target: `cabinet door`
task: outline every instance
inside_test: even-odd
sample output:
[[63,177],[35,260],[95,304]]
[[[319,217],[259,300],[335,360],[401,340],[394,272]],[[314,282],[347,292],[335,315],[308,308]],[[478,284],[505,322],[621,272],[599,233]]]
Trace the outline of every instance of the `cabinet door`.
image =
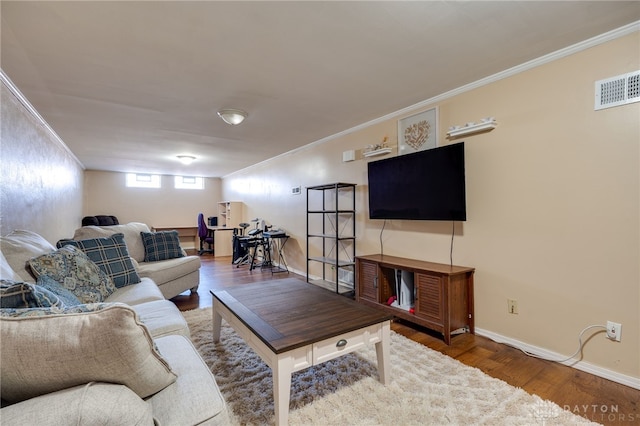
[[415,273],[415,279],[416,293],[415,312],[416,316],[431,320],[441,324],[443,323],[444,315],[444,305],[443,282],[441,277],[436,275],[430,275],[419,273]]
[[363,261],[359,261],[358,276],[358,298],[366,299],[371,301],[378,302],[378,267],[377,263]]

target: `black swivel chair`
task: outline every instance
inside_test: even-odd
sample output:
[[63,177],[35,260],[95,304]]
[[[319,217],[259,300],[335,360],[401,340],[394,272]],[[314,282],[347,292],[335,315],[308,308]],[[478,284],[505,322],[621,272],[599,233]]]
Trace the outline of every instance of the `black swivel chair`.
[[[206,224],[203,213],[198,214],[198,234],[200,241],[200,248],[197,255],[201,255],[204,253],[214,253],[214,231],[209,229]],[[208,245],[209,249],[205,249],[205,245]]]

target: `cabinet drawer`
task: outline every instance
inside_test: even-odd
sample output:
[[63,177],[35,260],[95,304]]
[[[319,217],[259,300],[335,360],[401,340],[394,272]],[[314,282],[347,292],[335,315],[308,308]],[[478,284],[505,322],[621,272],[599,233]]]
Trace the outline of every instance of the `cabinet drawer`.
[[342,355],[346,354],[370,344],[379,342],[382,338],[382,324],[377,324],[363,329],[357,330],[315,343],[313,346],[313,364],[316,365],[338,357]]

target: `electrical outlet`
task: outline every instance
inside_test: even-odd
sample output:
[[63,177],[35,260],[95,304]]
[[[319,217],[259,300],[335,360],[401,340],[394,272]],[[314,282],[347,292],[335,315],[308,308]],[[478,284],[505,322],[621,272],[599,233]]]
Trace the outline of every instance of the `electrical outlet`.
[[617,341],[621,341],[621,329],[622,325],[620,323],[616,323],[611,321],[607,321],[607,327],[606,331],[607,337],[611,340]]
[[508,313],[513,314],[518,314],[518,307],[517,300],[507,299],[507,301]]

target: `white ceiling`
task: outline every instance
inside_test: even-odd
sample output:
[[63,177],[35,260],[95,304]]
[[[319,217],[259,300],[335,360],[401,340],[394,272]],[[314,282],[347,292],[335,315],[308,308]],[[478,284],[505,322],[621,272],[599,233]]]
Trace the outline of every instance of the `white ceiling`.
[[[640,2],[475,2],[430,1],[426,2],[146,2],[30,2],[1,0],[1,68],[88,169],[148,173],[222,176],[393,112],[640,19]],[[225,107],[245,109],[250,117],[240,126],[228,126],[216,116],[216,111]],[[177,162],[177,154],[193,154],[199,159],[188,167]]]

